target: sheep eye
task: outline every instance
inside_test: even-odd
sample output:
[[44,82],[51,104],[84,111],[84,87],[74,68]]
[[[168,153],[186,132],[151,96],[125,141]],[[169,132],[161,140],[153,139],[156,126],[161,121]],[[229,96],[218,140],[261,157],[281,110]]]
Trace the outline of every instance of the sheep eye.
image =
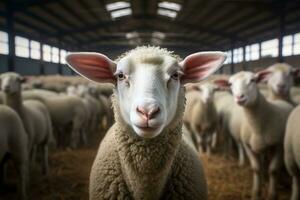
[[119,80],[121,80],[125,79],[125,76],[121,71],[117,76]]
[[250,82],[251,83],[255,83],[257,81],[255,79],[251,79]]
[[177,80],[179,79],[179,74],[180,73],[176,72],[172,74],[171,77],[172,79]]

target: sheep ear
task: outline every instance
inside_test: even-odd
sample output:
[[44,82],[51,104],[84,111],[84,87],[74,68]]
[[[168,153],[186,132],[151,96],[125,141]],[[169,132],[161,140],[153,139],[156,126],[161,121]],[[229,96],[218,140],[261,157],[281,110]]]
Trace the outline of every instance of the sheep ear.
[[102,54],[98,53],[86,52],[80,52],[76,53],[71,53],[66,56],[66,61],[70,68],[71,68],[80,75],[88,79],[96,82],[105,83],[111,83],[115,84],[116,82],[114,75],[113,75],[116,69],[116,63],[114,62],[106,56]]
[[292,71],[292,75],[295,77],[299,78],[300,76],[300,68],[293,68]]
[[24,83],[28,82],[29,78],[30,77],[22,76],[20,78],[20,82],[23,83]]
[[182,67],[184,74],[181,79],[181,83],[185,84],[187,83],[198,82],[204,79],[215,72],[216,71],[221,67],[226,58],[226,54],[222,52],[197,52],[199,53],[192,54],[188,56],[181,62],[180,61],[180,66]]
[[217,79],[219,80],[215,80],[214,83],[216,86],[216,90],[229,90],[230,86],[230,84],[228,80],[224,79]]
[[198,85],[189,83],[190,84],[186,84],[184,87],[186,88],[186,91],[201,91],[201,89]]
[[266,82],[269,78],[272,72],[268,70],[261,70],[263,71],[258,71],[255,75],[255,79],[257,83]]

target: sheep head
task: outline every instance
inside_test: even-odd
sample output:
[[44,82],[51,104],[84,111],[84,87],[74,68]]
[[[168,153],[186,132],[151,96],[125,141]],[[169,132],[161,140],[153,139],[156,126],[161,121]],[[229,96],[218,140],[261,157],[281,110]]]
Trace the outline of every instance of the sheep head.
[[1,90],[6,93],[11,94],[13,94],[21,91],[21,84],[26,81],[26,78],[19,75],[19,74],[12,72],[9,72],[1,74],[0,78],[1,82]]
[[190,55],[180,62],[180,59],[167,50],[156,47],[139,47],[122,55],[117,61],[113,61],[103,54],[93,53],[71,53],[66,58],[68,65],[84,77],[97,82],[113,83],[116,87],[116,93],[121,114],[122,117],[127,124],[132,127],[135,133],[144,138],[153,138],[160,134],[165,127],[171,123],[176,113],[179,95],[179,92],[184,84],[199,81],[207,77],[216,71],[221,66],[225,59],[225,54],[221,52],[202,52]]

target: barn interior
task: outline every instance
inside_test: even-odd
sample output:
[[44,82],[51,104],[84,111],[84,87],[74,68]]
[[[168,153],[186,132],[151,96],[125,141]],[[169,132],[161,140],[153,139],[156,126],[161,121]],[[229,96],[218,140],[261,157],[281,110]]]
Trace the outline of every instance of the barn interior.
[[[183,58],[193,53],[203,51],[222,51],[228,55],[223,66],[215,74],[226,77],[241,71],[257,72],[266,69],[275,63],[286,63],[296,69],[300,63],[300,2],[296,0],[1,0],[0,5],[0,74],[15,72],[21,76],[26,77],[34,88],[45,89],[58,94],[66,92],[66,85],[90,84],[87,80],[79,77],[66,63],[65,56],[72,52],[100,52],[115,60],[119,55],[138,46],[158,46],[169,49]],[[28,199],[89,199],[89,180],[90,170],[100,142],[113,121],[112,111],[105,111],[112,112],[101,121],[97,121],[98,126],[94,133],[88,136],[87,143],[76,148],[66,146],[59,148],[49,148],[49,171],[47,176],[42,175],[39,168],[35,166],[31,169],[30,184],[28,191]],[[209,199],[218,200],[230,200],[251,199],[252,170],[249,163],[240,168],[237,163],[235,149],[231,155],[224,155],[223,145],[219,144],[210,156],[199,154],[202,160],[207,178]],[[5,185],[0,184],[0,199],[17,199],[18,190],[16,186],[18,173],[9,167],[7,181]],[[290,177],[287,171],[283,170],[284,179],[278,186],[279,199],[285,200],[290,198],[292,188]],[[113,90],[105,85],[100,87],[99,92],[108,99]],[[263,184],[263,198],[267,195],[267,186]],[[293,90],[296,97],[300,90],[295,86]],[[47,89],[46,82],[50,85]],[[7,166],[13,166],[12,162]]]

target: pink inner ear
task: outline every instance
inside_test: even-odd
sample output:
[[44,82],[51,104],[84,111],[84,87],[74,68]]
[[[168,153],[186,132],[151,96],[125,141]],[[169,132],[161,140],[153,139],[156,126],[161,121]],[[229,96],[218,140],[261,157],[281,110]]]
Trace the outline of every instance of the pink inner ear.
[[265,81],[267,81],[269,76],[272,72],[265,70],[258,72],[256,74],[257,79],[256,80],[257,83]]
[[230,85],[228,81],[224,79],[218,79],[220,80],[215,80],[214,83],[220,87],[229,87],[229,85]]
[[114,82],[115,78],[112,71],[112,66],[111,66],[113,62],[111,61],[105,56],[101,54],[91,53],[73,53],[75,54],[71,54],[67,57],[67,61],[71,66],[73,68],[79,73],[89,79],[99,82]]
[[198,81],[206,77],[212,73],[219,68],[224,59],[224,55],[219,53],[197,53],[190,56],[189,56],[183,61],[184,75],[182,78],[185,82],[185,80],[194,81]]

